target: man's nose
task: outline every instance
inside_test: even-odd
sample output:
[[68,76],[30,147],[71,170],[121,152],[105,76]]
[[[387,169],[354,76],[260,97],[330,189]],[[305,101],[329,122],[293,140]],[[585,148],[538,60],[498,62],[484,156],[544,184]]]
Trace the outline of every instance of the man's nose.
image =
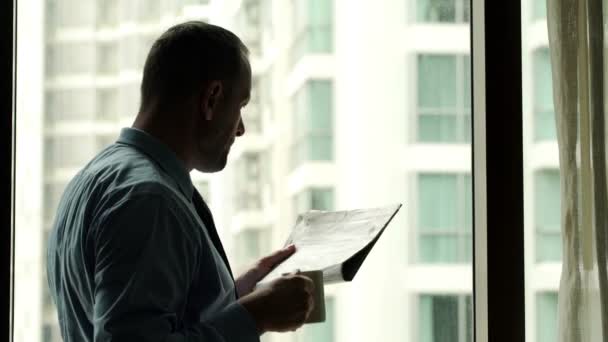
[[243,136],[245,133],[245,128],[244,123],[242,118],[240,118],[236,133],[237,137]]

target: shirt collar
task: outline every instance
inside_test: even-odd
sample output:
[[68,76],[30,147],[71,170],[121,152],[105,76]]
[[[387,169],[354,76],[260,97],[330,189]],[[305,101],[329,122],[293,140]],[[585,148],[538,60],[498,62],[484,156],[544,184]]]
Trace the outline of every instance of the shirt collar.
[[166,145],[151,135],[141,130],[133,128],[123,128],[117,142],[130,145],[138,149],[150,157],[161,166],[162,169],[170,175],[176,182],[181,190],[190,200],[193,194],[194,188],[188,171],[181,160],[180,161],[175,153]]

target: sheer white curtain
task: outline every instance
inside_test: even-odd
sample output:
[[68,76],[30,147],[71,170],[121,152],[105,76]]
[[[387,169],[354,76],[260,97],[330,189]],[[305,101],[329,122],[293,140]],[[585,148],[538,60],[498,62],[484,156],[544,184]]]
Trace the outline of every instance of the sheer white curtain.
[[552,67],[554,97],[556,113],[561,177],[563,261],[559,298],[559,335],[562,342],[608,341],[608,284],[606,258],[608,251],[608,211],[606,157],[606,124],[604,114],[606,110],[606,61],[604,29],[605,7],[603,0],[547,0],[549,37]]

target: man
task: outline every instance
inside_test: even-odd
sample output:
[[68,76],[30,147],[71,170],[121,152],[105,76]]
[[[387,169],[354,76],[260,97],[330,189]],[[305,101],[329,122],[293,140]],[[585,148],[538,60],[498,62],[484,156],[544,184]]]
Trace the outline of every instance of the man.
[[199,22],[188,22],[171,28],[154,43],[144,65],[140,109],[132,128],[123,129],[117,142],[104,150],[85,166],[68,185],[60,203],[49,244],[47,269],[50,289],[57,306],[60,326],[65,341],[117,342],[150,341],[169,342],[258,341],[261,334],[270,331],[291,331],[301,326],[312,309],[313,281],[299,274],[286,275],[261,289],[254,289],[257,282],[275,266],[295,252],[293,245],[262,259],[235,282],[208,208],[192,184],[188,171],[217,172],[225,167],[229,151],[236,138],[246,133],[239,111],[248,103],[251,87],[251,71],[245,46],[235,35],[219,27]]

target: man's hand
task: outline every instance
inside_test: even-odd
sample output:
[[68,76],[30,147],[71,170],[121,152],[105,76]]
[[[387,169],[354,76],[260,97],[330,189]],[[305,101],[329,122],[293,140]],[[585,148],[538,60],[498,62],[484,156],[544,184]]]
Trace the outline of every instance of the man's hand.
[[265,257],[256,262],[253,266],[235,280],[236,289],[239,297],[245,296],[252,292],[258,282],[263,278],[279,264],[294,254],[296,250],[295,245],[290,245],[271,254]]
[[259,333],[262,334],[266,332],[279,332],[294,331],[303,325],[310,314],[314,307],[314,284],[311,279],[300,274],[296,273],[283,276],[239,299],[239,303],[250,313],[256,323]]

